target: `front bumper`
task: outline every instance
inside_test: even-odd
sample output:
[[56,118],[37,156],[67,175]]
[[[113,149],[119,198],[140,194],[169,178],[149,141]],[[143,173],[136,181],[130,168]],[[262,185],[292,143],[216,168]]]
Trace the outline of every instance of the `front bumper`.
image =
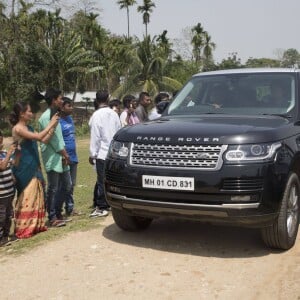
[[122,210],[131,215],[143,216],[152,218],[159,217],[171,217],[196,220],[204,222],[223,223],[248,227],[261,227],[270,225],[277,216],[277,213],[273,213],[257,215],[254,211],[259,207],[260,203],[236,204],[226,204],[216,205],[196,204],[178,203],[170,202],[154,201],[132,198],[108,192],[106,195],[107,196],[107,200],[112,207],[118,209]]
[[[163,168],[139,168],[130,166],[120,160],[106,160],[105,187],[107,200],[111,206],[132,215],[155,217],[167,216],[191,219],[216,223],[227,223],[240,226],[259,227],[271,225],[278,214],[279,207],[286,179],[286,169],[276,163],[240,165],[224,165],[219,171],[175,170]],[[195,191],[179,191],[142,188],[142,175],[165,176],[195,177]],[[248,200],[242,201],[243,197]]]

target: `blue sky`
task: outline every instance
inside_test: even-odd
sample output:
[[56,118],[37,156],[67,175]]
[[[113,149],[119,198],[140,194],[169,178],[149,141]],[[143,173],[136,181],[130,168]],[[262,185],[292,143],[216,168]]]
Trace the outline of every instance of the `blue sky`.
[[[300,53],[300,0],[196,0],[152,0],[156,5],[150,18],[150,23],[148,27],[148,31],[152,36],[160,34],[166,29],[168,33],[169,38],[183,39],[182,29],[193,26],[200,22],[206,31],[208,31],[217,47],[214,53],[214,57],[218,62],[223,58],[227,57],[229,53],[237,52],[239,57],[244,61],[250,57],[262,57],[277,58],[280,49],[296,48]],[[120,10],[116,0],[98,0],[96,5],[101,9],[99,21],[102,25],[113,33],[120,34],[127,34],[127,22],[125,10]],[[136,11],[137,6],[133,6],[130,11],[131,29],[131,35],[135,35],[141,38],[145,31],[141,14]],[[143,0],[137,0],[139,6],[142,4]]]

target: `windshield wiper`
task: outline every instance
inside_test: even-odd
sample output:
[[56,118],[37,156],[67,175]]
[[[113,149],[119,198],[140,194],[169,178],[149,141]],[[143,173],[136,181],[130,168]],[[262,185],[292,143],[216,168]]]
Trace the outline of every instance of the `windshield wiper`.
[[271,114],[263,113],[265,114],[261,114],[259,115],[270,116],[276,116],[281,117],[286,119],[290,119],[293,117],[291,115],[287,114]]
[[204,112],[206,113],[202,112],[204,113],[199,113],[204,115],[209,114],[226,114],[222,112]]

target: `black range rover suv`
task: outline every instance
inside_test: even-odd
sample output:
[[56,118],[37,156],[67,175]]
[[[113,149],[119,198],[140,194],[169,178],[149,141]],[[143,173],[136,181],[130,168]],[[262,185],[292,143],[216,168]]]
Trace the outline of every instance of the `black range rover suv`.
[[131,231],[146,229],[154,218],[167,216],[219,223],[225,222],[234,225],[260,228],[264,242],[270,247],[288,249],[294,245],[298,230],[299,213],[300,137],[300,119],[299,90],[300,70],[290,69],[273,69],[242,69],[201,73],[193,76],[166,109],[162,117],[157,120],[121,129],[113,138],[105,165],[105,186],[107,199],[112,208],[112,213],[115,223],[122,229]]

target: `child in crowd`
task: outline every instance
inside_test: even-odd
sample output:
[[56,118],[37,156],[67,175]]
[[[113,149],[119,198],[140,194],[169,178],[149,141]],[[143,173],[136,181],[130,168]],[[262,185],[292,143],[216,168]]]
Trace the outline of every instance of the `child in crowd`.
[[114,99],[110,101],[109,102],[109,107],[115,111],[119,116],[121,112],[121,101],[118,99]]
[[13,205],[12,205],[15,193],[15,188],[14,179],[11,168],[12,160],[11,156],[13,155],[17,146],[15,142],[10,146],[8,151],[3,150],[3,135],[0,130],[0,246],[3,246],[9,243],[9,235],[11,224],[11,217],[12,213]]
[[[60,123],[62,131],[63,138],[65,143],[65,148],[69,156],[70,160],[69,167],[70,169],[64,172],[69,172],[70,176],[71,186],[71,190],[67,191],[64,191],[62,186],[63,185],[59,184],[59,188],[56,194],[57,198],[63,198],[65,207],[66,216],[75,216],[83,214],[75,210],[74,207],[74,189],[76,184],[78,160],[76,148],[76,132],[75,127],[72,116],[73,108],[73,103],[71,99],[67,97],[62,97],[63,103],[61,110],[61,114]],[[71,220],[68,218],[64,218],[65,221]],[[58,199],[55,201],[59,201]]]

